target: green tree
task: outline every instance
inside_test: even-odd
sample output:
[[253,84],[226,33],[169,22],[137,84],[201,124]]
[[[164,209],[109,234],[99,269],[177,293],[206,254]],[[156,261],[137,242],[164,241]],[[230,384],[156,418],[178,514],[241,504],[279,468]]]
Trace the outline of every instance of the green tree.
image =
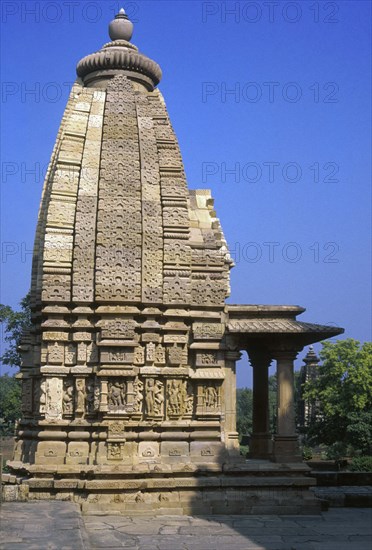
[[21,308],[18,312],[14,310],[9,306],[0,304],[0,322],[2,326],[5,341],[8,345],[7,348],[0,357],[0,361],[4,364],[13,367],[20,367],[21,363],[21,359],[18,347],[20,344],[23,331],[31,326],[30,293],[20,302]]
[[313,380],[306,382],[304,397],[318,401],[320,405],[319,413],[311,425],[308,435],[311,442],[337,446],[342,453],[350,449],[364,453],[369,453],[372,437],[372,342],[367,342],[361,346],[358,341],[351,339],[335,342],[324,342],[320,356],[322,363],[319,367],[319,376]]
[[253,391],[249,388],[238,388],[237,391],[237,430],[240,436],[250,434],[252,430],[252,417],[253,395]]
[[21,417],[21,388],[20,381],[16,378],[5,375],[0,377],[0,435],[7,435],[13,433],[15,421]]

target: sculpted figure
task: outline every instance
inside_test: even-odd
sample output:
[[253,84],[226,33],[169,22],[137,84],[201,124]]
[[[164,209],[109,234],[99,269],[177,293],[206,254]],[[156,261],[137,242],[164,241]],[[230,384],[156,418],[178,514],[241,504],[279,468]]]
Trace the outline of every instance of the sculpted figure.
[[159,380],[155,380],[152,378],[148,378],[146,385],[146,396],[145,400],[146,404],[146,411],[148,415],[162,415],[163,413],[164,396],[163,393],[163,383]]
[[184,415],[185,414],[192,414],[193,410],[193,389],[191,384],[184,381],[181,386],[181,391],[180,389],[181,397],[181,401]]
[[146,406],[146,411],[148,415],[153,415],[154,413],[154,405],[155,401],[154,400],[155,384],[154,379],[150,378],[146,380],[146,396],[145,400]]
[[97,381],[94,387],[94,400],[93,404],[94,408],[95,411],[99,411],[100,405],[100,387],[98,382]]
[[85,390],[85,381],[83,380],[78,380],[76,384],[76,411],[79,412],[84,412],[85,410],[86,391]]
[[180,385],[180,381],[174,380],[170,380],[168,387],[168,408],[170,414],[181,414],[181,408],[182,394]]
[[205,405],[209,408],[214,408],[217,406],[218,396],[216,389],[212,386],[208,386],[205,390]]
[[65,385],[63,397],[63,414],[72,414],[73,412],[73,393],[74,391],[73,384],[69,382]]
[[125,382],[121,383],[116,381],[112,382],[109,386],[109,401],[112,406],[117,407],[124,407],[125,403]]
[[87,412],[90,413],[94,413],[95,408],[94,403],[95,397],[94,390],[95,392],[94,380],[90,379],[87,383],[87,394],[86,398],[87,402],[86,404]]
[[163,405],[164,401],[163,388],[163,383],[159,380],[157,380],[155,384],[154,391],[154,411],[156,415],[162,415],[163,413]]
[[134,412],[140,412],[142,407],[143,397],[143,392],[144,386],[142,381],[137,378],[134,384],[135,397],[134,400],[134,406],[133,408]]

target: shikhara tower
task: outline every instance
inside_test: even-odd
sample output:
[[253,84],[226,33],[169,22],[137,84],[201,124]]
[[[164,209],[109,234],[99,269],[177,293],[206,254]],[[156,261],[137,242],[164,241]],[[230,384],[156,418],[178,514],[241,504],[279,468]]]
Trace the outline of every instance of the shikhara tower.
[[[229,294],[229,273],[232,263],[209,190],[188,191],[180,151],[163,99],[157,87],[161,77],[160,67],[131,44],[132,25],[122,9],[110,26],[111,43],[77,63],[78,78],[68,100],[45,181],[36,236],[32,274],[33,329],[23,338],[23,418],[19,427],[13,470],[28,471],[27,485],[32,497],[73,498],[89,508],[110,506],[133,512],[147,509],[246,513],[270,501],[275,512],[284,504],[290,513],[315,505],[307,490],[311,481],[302,474],[306,468],[300,463],[294,417],[293,390],[293,359],[304,346],[341,332],[337,329],[297,322],[295,317],[305,310],[295,306],[231,306],[224,303]],[[261,464],[245,462],[239,456],[235,406],[235,363],[242,349],[247,351],[254,370],[254,404],[251,455],[262,460]],[[274,441],[269,431],[268,396],[268,367],[273,359],[278,363],[278,423]]]

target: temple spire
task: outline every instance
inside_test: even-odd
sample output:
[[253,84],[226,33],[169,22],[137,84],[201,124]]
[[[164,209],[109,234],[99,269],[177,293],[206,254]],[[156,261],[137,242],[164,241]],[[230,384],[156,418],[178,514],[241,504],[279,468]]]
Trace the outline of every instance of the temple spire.
[[109,35],[112,41],[119,40],[123,40],[130,41],[133,33],[133,23],[129,19],[123,7],[115,17],[110,23],[109,26]]

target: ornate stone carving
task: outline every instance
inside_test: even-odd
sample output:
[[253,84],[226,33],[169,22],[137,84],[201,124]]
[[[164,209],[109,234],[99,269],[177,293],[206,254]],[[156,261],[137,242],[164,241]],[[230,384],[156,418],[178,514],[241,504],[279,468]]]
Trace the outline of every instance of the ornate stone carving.
[[119,421],[113,421],[115,422],[110,422],[109,427],[108,434],[110,438],[121,437],[125,436],[124,435],[124,423]]
[[142,412],[142,407],[144,395],[143,393],[144,391],[144,385],[142,381],[137,377],[134,382],[133,388],[134,390],[134,394],[133,411],[134,413],[138,413]]
[[108,397],[109,411],[113,412],[114,411],[124,411],[126,404],[126,386],[125,382],[116,379],[108,383]]
[[156,358],[156,347],[154,343],[153,342],[149,342],[146,346],[146,361],[149,362],[154,362]]
[[149,417],[162,417],[164,414],[164,384],[158,379],[150,378],[146,379],[145,395],[146,415]]
[[182,417],[186,415],[191,415],[193,411],[193,394],[191,385],[186,380],[176,379],[167,380],[167,416],[171,418],[174,417]]
[[72,366],[76,364],[76,345],[74,344],[68,344],[65,348],[65,364],[69,366]]
[[145,348],[142,346],[140,345],[136,347],[134,351],[134,363],[137,365],[143,365],[145,361]]
[[175,365],[180,366],[183,362],[184,356],[184,352],[183,348],[180,347],[175,344],[173,346],[168,349],[168,360],[170,365]]
[[53,343],[55,344],[48,344],[48,363],[53,364],[63,364],[64,360],[64,352],[63,345],[62,345],[57,342]]
[[105,322],[102,328],[102,338],[107,339],[127,339],[131,340],[135,338],[135,329],[136,325],[135,321],[131,320],[116,319],[114,320]]
[[63,382],[62,378],[53,377],[51,378],[47,378],[45,388],[46,388],[45,405],[45,418],[49,420],[57,420],[62,418],[62,406],[63,386]]
[[123,444],[118,442],[109,442],[107,445],[107,458],[110,460],[122,460],[123,456]]
[[74,406],[74,384],[72,379],[65,379],[63,382],[63,415],[71,416],[73,414]]
[[86,397],[87,397],[85,380],[86,379],[82,378],[80,379],[76,379],[75,398],[75,412],[80,414],[80,416],[84,416],[86,409]]
[[164,347],[160,344],[159,343],[156,347],[155,354],[155,363],[160,365],[164,364],[166,359],[165,356],[165,351]]
[[87,379],[86,384],[86,413],[91,415],[96,413],[99,411],[100,399],[100,388],[99,381],[93,377]]
[[214,384],[208,384],[203,387],[204,399],[204,406],[206,412],[214,412],[219,409],[220,401],[219,387]]
[[193,323],[193,332],[196,339],[209,339],[216,340],[221,339],[224,333],[224,325],[217,323]]

